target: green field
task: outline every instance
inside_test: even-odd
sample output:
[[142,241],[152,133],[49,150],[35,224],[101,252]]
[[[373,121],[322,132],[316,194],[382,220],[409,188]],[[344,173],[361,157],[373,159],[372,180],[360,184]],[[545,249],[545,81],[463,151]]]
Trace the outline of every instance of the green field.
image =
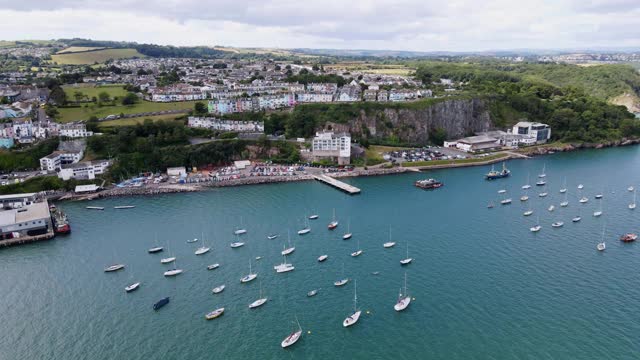
[[193,109],[196,101],[164,103],[158,103],[145,101],[141,101],[133,105],[128,105],[104,106],[100,107],[94,104],[80,107],[64,108],[58,108],[60,115],[57,120],[63,123],[81,120],[87,120],[93,116],[101,118],[111,115],[128,114],[159,111],[183,109]]
[[122,85],[114,85],[96,86],[92,84],[79,84],[75,85],[66,85],[62,87],[65,92],[69,101],[76,101],[74,96],[75,92],[80,92],[84,95],[89,99],[93,97],[97,97],[99,93],[103,92],[107,92],[111,98],[117,97],[121,97],[126,96],[127,92]]
[[84,65],[104,62],[111,59],[118,59],[138,57],[141,58],[145,56],[134,49],[104,49],[106,50],[91,51],[61,54],[52,55],[52,62],[63,65]]
[[11,41],[8,41],[0,40],[0,47],[10,47],[15,45],[15,42]]
[[105,47],[86,47],[76,46],[73,46],[66,48],[56,53],[57,54],[63,54],[70,53],[83,52],[96,50],[105,49]]
[[167,115],[162,115],[141,117],[121,119],[105,121],[99,123],[99,128],[104,129],[111,128],[121,126],[130,126],[142,123],[146,120],[149,119],[154,122],[164,120],[176,120],[176,116],[177,117],[181,116],[181,114],[171,114]]

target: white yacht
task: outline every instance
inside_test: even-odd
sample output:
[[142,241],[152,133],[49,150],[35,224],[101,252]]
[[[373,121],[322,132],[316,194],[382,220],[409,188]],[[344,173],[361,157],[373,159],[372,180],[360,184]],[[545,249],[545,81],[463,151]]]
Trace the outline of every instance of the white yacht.
[[251,261],[249,262],[250,266],[250,269],[249,274],[248,274],[241,278],[241,283],[245,283],[249,282],[253,280],[258,277],[257,273],[253,273],[252,270],[251,265]]
[[343,327],[348,327],[353,325],[358,322],[361,312],[357,307],[357,281],[358,280],[354,281],[354,309],[353,313],[343,320]]
[[394,310],[399,312],[405,310],[409,305],[411,301],[411,297],[408,295],[407,286],[407,275],[405,271],[404,292],[404,294],[401,287],[397,302],[394,306]]

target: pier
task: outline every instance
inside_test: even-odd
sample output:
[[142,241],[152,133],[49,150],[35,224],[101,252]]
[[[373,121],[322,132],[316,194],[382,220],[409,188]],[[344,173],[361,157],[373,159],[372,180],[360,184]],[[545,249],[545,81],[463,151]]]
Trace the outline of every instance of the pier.
[[323,182],[345,192],[351,195],[358,194],[362,191],[358,188],[348,184],[326,175],[314,175],[314,178],[319,181]]
[[0,240],[0,247],[7,247],[16,245],[36,242],[53,239],[55,236],[54,232],[51,228],[45,234],[30,236],[23,236],[4,240]]

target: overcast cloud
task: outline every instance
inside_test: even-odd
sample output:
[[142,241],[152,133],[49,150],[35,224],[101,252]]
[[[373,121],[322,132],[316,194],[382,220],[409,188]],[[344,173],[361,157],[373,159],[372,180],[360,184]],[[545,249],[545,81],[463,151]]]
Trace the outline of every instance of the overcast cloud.
[[240,0],[108,0],[0,0],[0,39],[9,40],[81,37],[104,40],[121,40],[174,45],[216,45],[248,47],[375,49],[426,51],[473,51],[529,48],[542,49],[613,47],[640,47],[640,0],[557,0],[553,1],[473,0]]

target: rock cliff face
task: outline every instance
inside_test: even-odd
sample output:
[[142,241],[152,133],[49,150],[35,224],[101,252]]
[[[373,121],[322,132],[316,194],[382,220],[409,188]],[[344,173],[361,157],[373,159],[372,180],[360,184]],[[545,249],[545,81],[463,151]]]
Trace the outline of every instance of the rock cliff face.
[[476,99],[466,100],[447,100],[422,109],[400,108],[389,108],[366,113],[363,109],[358,116],[347,124],[325,123],[325,129],[332,129],[336,131],[348,131],[353,135],[375,140],[382,140],[395,139],[403,143],[420,144],[426,144],[432,132],[438,129],[445,129],[447,138],[456,138],[471,135],[477,132],[491,130],[492,122],[488,106],[484,100]]

